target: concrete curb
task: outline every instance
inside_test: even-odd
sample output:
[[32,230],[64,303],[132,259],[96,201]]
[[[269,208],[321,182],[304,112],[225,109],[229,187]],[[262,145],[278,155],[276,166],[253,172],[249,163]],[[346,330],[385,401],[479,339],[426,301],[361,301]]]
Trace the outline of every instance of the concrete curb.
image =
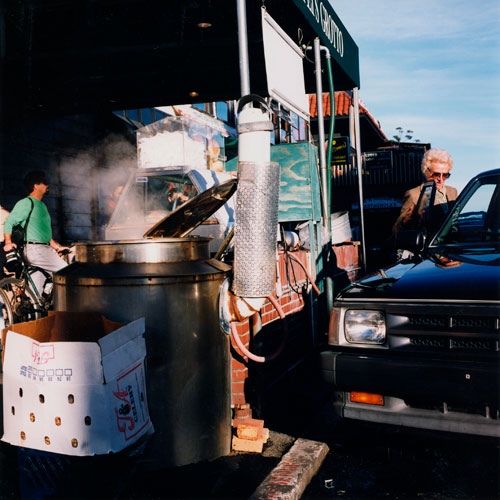
[[317,473],[329,450],[328,446],[325,443],[298,438],[289,451],[284,455],[279,463],[268,475],[248,500],[298,500],[306,488],[313,476]]

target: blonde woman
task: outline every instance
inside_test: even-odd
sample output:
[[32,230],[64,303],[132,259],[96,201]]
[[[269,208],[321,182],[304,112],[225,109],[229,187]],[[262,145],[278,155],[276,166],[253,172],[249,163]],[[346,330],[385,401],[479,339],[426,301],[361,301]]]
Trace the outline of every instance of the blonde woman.
[[[443,149],[428,149],[424,155],[421,168],[426,181],[434,180],[436,184],[436,195],[432,214],[433,222],[432,226],[435,227],[440,223],[448,212],[457,197],[458,193],[456,189],[445,185],[446,180],[451,176],[450,171],[454,165],[451,157],[448,152]],[[414,211],[424,183],[406,192],[403,198],[401,212],[396,222],[393,227],[393,234],[397,233],[401,227],[409,221]]]

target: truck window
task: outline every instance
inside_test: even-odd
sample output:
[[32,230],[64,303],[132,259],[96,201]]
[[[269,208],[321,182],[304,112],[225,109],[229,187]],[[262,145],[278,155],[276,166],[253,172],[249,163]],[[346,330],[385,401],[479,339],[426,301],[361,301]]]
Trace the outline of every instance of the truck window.
[[437,244],[469,243],[480,242],[488,240],[499,240],[499,220],[500,216],[499,209],[499,201],[500,199],[498,183],[492,183],[491,179],[484,183],[478,183],[475,189],[471,190],[468,197],[464,199],[460,205],[456,206],[454,210],[437,239]]

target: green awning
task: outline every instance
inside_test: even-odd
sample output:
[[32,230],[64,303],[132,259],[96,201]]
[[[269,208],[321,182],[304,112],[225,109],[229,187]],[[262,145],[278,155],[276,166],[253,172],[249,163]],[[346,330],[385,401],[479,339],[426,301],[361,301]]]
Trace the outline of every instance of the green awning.
[[[236,2],[232,0],[151,0],[145,1],[89,0],[13,0],[6,3],[4,56],[0,61],[2,114],[13,119],[30,113],[55,115],[238,99],[241,95],[240,83]],[[246,0],[250,71],[250,85],[252,93],[266,96],[267,86],[262,35],[261,6],[265,6],[271,16],[297,45],[312,45],[315,37],[320,37],[322,44],[331,50],[335,90],[349,90],[359,85],[358,48],[326,0]],[[304,62],[305,89],[308,94],[316,91],[313,56],[311,52]],[[324,89],[329,84],[325,71],[323,75]]]
[[357,46],[345,27],[328,1],[316,0],[292,0],[294,4],[298,7],[305,17],[320,39],[322,44],[330,50],[331,55],[349,77],[355,85],[354,86],[360,87],[359,61],[359,51]]

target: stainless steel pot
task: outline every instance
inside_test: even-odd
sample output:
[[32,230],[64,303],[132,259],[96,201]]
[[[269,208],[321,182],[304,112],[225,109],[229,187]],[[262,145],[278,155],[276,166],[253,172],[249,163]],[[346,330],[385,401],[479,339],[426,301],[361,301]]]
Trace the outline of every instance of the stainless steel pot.
[[111,320],[125,323],[144,316],[146,321],[148,403],[155,433],[146,452],[160,461],[162,466],[178,466],[219,457],[229,453],[231,434],[231,395],[229,339],[219,328],[217,299],[220,287],[230,267],[209,257],[209,238],[186,238],[81,243],[76,245],[76,262],[54,275],[56,310],[100,312]]

